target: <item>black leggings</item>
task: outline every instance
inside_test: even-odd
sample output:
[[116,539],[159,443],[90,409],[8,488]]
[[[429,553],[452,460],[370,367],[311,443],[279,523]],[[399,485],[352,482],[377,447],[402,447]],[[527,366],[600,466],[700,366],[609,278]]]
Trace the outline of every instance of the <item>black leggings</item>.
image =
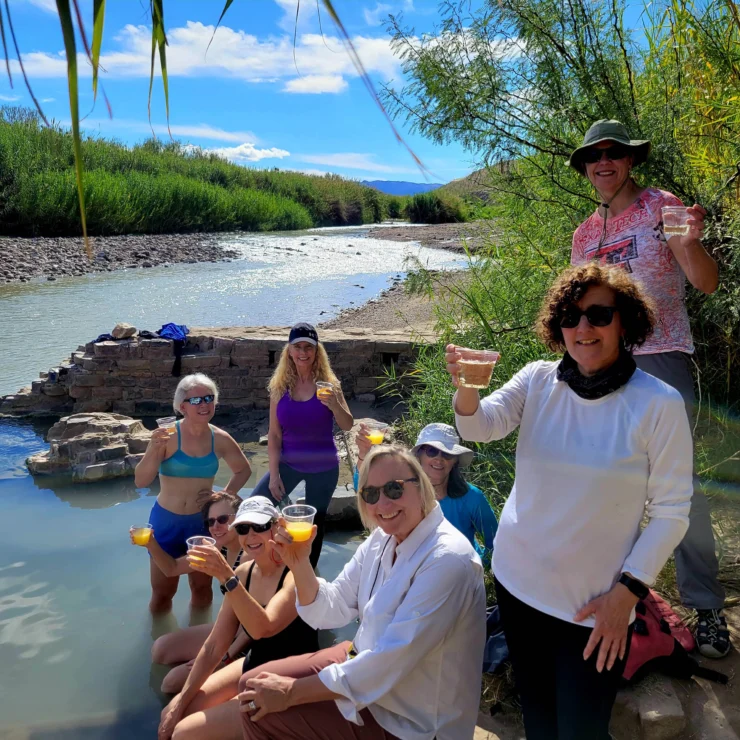
[[[313,543],[310,559],[311,564],[315,569],[319,559],[323,541],[326,515],[329,504],[337,485],[339,474],[339,466],[323,471],[315,473],[303,473],[283,463],[279,463],[279,472],[287,497],[301,481],[305,481],[306,489],[306,504],[315,507],[317,511],[314,522],[317,526],[317,536]],[[277,505],[277,502],[272,495],[269,488],[270,476],[269,471],[258,483],[251,495],[265,496]]]
[[611,671],[596,672],[597,649],[587,661],[583,661],[583,652],[593,629],[564,621],[546,614],[523,603],[496,581],[496,593],[504,631],[513,667],[515,680],[520,696],[527,740],[608,740],[610,718],[626,659],[616,661]]

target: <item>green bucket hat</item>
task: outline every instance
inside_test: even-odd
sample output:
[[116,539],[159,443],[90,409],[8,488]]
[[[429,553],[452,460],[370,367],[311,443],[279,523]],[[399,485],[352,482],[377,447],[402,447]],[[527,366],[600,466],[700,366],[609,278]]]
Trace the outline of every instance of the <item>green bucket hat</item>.
[[585,134],[582,145],[574,150],[566,164],[585,176],[585,169],[581,157],[586,150],[600,142],[610,141],[619,143],[632,148],[633,167],[641,164],[647,160],[651,146],[650,140],[631,140],[625,126],[617,120],[603,119],[594,123]]

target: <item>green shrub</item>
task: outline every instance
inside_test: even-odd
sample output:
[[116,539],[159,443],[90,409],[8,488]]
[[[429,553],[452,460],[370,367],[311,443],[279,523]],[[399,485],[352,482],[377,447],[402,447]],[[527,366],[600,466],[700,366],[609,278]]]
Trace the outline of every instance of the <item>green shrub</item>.
[[468,221],[468,208],[461,199],[453,195],[441,195],[431,191],[426,193],[419,193],[412,196],[406,206],[406,214],[409,220],[414,223],[426,223],[431,224],[461,222]]

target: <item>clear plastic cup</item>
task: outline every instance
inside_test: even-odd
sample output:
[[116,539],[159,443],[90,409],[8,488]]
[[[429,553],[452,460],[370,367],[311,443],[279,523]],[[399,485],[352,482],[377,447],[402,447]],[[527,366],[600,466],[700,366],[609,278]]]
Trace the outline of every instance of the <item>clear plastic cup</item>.
[[685,206],[667,206],[661,208],[664,235],[668,238],[677,235],[683,236],[688,235],[690,227],[688,223],[689,215]]
[[282,515],[286,521],[286,529],[295,542],[304,542],[311,538],[314,519],[317,512],[316,508],[312,506],[300,504],[293,504],[285,507],[282,511]]
[[460,387],[483,389],[487,388],[490,383],[494,367],[500,356],[498,352],[490,350],[474,350],[462,348],[457,348],[456,352],[462,356],[458,362],[459,372],[458,377]]
[[387,430],[389,425],[382,422],[372,420],[370,421],[364,422],[368,430],[367,438],[372,445],[382,444],[384,440],[384,436]]
[[170,435],[176,434],[176,425],[177,417],[173,416],[169,417],[164,417],[155,420],[159,428],[163,428],[167,430]]
[[334,387],[332,383],[321,381],[317,381],[316,384],[317,391],[316,392],[319,399],[328,397],[331,393]]
[[132,526],[132,533],[134,545],[145,546],[149,543],[153,529],[151,525],[146,525],[144,526]]
[[[216,542],[214,538],[207,536],[194,536],[186,539],[187,550],[190,551],[194,546],[211,545],[215,546]],[[205,559],[192,555],[188,555],[188,558],[193,561],[198,561],[203,562]]]

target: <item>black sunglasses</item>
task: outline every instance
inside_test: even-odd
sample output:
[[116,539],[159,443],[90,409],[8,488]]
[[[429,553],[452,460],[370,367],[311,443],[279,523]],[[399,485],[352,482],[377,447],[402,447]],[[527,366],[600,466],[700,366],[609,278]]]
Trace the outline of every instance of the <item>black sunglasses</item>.
[[601,159],[602,155],[606,155],[607,159],[614,161],[622,159],[626,157],[630,154],[629,148],[621,144],[616,144],[612,146],[604,149],[592,148],[586,149],[581,156],[583,163],[588,164],[598,163]]
[[226,514],[216,517],[211,517],[206,519],[206,523],[208,528],[212,527],[217,523],[223,525],[227,524],[234,514]]
[[575,306],[570,306],[562,312],[559,323],[562,328],[576,328],[580,322],[581,316],[585,315],[589,324],[594,327],[604,327],[611,324],[615,313],[619,310],[615,307],[598,305],[593,304],[583,311]]
[[366,486],[360,490],[360,494],[366,503],[372,505],[376,504],[379,500],[381,492],[388,498],[392,500],[397,500],[403,495],[405,483],[419,483],[419,477],[410,477],[412,478],[389,481],[382,486],[378,487],[374,486]]
[[190,404],[196,406],[202,403],[206,403],[207,404],[213,402],[216,397],[212,394],[202,396],[198,396],[185,399],[184,400]]
[[419,448],[428,457],[433,458],[439,456],[441,456],[443,460],[447,460],[448,461],[456,458],[456,455],[444,452],[432,446],[428,445],[423,445]]
[[238,535],[243,536],[248,535],[251,529],[257,534],[263,533],[271,529],[273,522],[272,520],[264,524],[246,523],[240,523],[235,525],[234,528]]

